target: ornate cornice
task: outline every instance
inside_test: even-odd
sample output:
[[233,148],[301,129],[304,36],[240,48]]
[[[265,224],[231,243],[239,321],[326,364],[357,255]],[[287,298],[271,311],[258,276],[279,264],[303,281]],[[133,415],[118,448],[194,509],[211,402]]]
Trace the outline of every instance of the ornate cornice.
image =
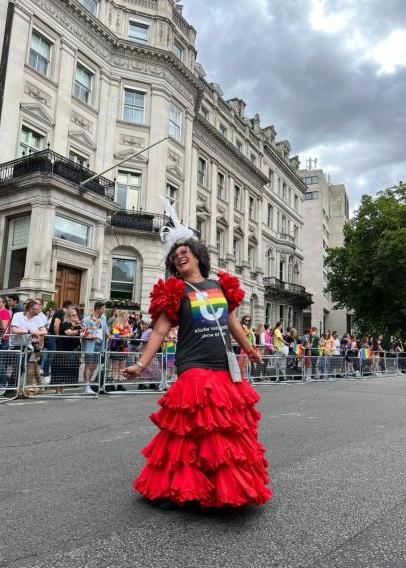
[[279,154],[276,149],[266,142],[264,145],[264,150],[266,155],[273,160],[276,164],[295,185],[304,194],[307,190],[307,186],[303,181],[295,172],[292,168]]
[[118,37],[97,18],[95,17],[76,0],[34,0],[37,7],[43,9],[46,13],[74,36],[85,44],[90,50],[104,61],[109,61],[112,67],[117,67],[146,73],[161,77],[171,84],[193,104],[201,97],[204,86],[200,78],[196,77],[172,52],[150,46],[145,46]]
[[244,178],[249,181],[256,189],[261,190],[268,180],[267,176],[248,159],[212,125],[201,115],[196,114],[194,123],[193,136],[200,141],[206,146],[206,152],[210,153],[215,159],[219,158],[232,165],[235,171],[239,173]]

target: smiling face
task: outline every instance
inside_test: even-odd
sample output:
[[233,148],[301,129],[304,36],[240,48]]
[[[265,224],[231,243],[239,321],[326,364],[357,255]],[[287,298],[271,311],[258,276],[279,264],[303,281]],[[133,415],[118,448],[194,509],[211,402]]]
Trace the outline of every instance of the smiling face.
[[190,248],[186,245],[180,245],[171,256],[171,260],[174,264],[176,269],[180,274],[183,278],[200,273],[199,266],[199,260],[195,257]]

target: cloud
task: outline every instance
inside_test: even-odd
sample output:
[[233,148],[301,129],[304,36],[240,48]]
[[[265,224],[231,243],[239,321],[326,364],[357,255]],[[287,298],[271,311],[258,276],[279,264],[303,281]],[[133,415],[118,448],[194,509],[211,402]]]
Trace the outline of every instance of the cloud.
[[301,155],[303,167],[307,157],[318,157],[319,166],[330,172],[333,183],[346,183],[352,206],[356,206],[363,192],[374,193],[405,178],[406,161],[404,149],[406,145],[406,106],[404,102],[406,87],[406,4],[403,0],[307,0],[208,0],[202,2],[183,0],[185,16],[198,31],[197,47],[199,60],[206,70],[208,80],[220,83],[227,99],[238,95],[246,100],[248,115],[260,113],[263,125],[274,123],[279,139],[288,138],[294,153]]

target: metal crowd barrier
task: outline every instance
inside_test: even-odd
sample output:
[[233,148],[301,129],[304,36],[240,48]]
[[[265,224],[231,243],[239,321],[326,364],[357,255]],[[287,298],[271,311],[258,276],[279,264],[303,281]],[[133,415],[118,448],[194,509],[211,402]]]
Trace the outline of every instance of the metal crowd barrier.
[[21,387],[21,377],[22,359],[23,355],[21,350],[16,350],[2,349],[0,352],[0,403],[6,402],[17,399],[19,395]]
[[[3,342],[0,352],[0,403],[14,400],[21,395],[30,398],[88,397],[97,398],[100,392],[111,395],[124,394],[147,394],[166,390],[177,378],[174,364],[176,345],[173,341],[164,342],[160,351],[148,367],[137,377],[128,379],[121,375],[121,370],[136,363],[142,354],[146,342],[132,338],[113,338],[98,352],[89,351],[90,339],[63,336],[65,350],[56,349],[57,336],[44,336],[45,342],[33,345],[30,335],[9,336],[10,346]],[[262,355],[262,363],[251,363],[245,354],[239,354],[240,349],[236,347],[237,356],[243,375],[253,384],[271,384],[280,382],[354,380],[364,377],[376,377],[406,372],[406,353],[390,352],[373,352],[369,349],[354,350],[342,355],[325,355],[311,356],[304,353],[287,355],[280,353]],[[73,347],[68,350],[70,340]]]

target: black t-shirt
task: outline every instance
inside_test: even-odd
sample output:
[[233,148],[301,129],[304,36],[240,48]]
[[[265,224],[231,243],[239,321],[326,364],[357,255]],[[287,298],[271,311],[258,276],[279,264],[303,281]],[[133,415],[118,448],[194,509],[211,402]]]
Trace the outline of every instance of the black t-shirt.
[[56,340],[56,345],[57,351],[75,351],[79,349],[81,344],[80,341],[80,336],[68,336],[65,334],[66,330],[71,330],[75,327],[69,322],[63,322],[60,327],[60,335],[66,337],[58,337]]
[[178,341],[176,355],[176,363],[178,374],[193,367],[220,370],[228,370],[226,350],[215,319],[212,310],[205,299],[205,295],[210,301],[216,314],[229,348],[232,347],[228,328],[228,304],[220,285],[216,280],[207,280],[194,285],[201,293],[194,290],[186,284],[184,296],[181,301],[179,316],[179,322]]
[[55,331],[54,327],[55,323],[55,319],[58,318],[61,322],[62,323],[65,317],[65,311],[62,309],[55,311],[50,323],[48,331],[49,336],[50,335],[55,335]]

